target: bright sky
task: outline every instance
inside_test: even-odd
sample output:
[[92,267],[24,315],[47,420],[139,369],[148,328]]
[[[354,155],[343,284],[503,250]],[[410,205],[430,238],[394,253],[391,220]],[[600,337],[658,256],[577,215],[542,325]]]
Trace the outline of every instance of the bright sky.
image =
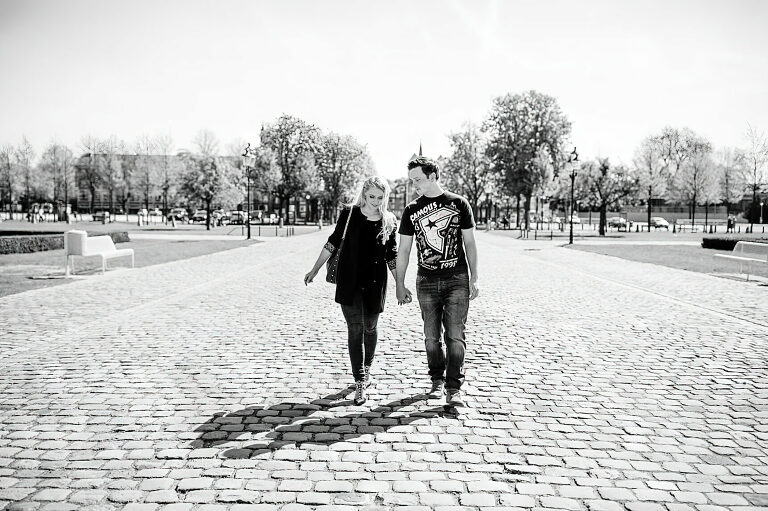
[[198,129],[211,129],[225,144],[239,138],[257,142],[260,125],[288,112],[326,129],[352,135],[368,146],[380,174],[392,178],[405,175],[405,163],[422,141],[427,156],[450,153],[446,135],[466,121],[482,122],[495,96],[533,89],[555,96],[573,124],[573,141],[583,158],[601,155],[628,162],[643,137],[668,125],[690,127],[717,145],[742,146],[747,123],[768,131],[768,2],[757,0],[517,1],[345,0],[199,1],[91,0],[0,0],[0,143],[18,143],[25,134],[39,150],[53,139],[76,147],[83,135],[105,136],[113,134],[130,141],[143,134],[171,134],[177,147],[189,147]]

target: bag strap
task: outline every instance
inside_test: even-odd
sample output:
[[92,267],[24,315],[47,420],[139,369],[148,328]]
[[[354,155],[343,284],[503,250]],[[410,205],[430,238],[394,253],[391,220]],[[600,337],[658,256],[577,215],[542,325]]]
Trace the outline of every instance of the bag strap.
[[343,233],[341,242],[338,250],[340,254],[340,252],[343,246],[350,220],[353,210],[351,206],[348,216]]

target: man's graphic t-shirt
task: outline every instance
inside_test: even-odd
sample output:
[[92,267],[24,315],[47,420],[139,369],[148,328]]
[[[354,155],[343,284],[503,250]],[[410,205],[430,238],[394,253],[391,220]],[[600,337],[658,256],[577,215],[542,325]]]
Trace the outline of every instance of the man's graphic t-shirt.
[[467,272],[467,265],[461,230],[475,227],[472,211],[466,199],[453,193],[445,192],[436,197],[421,196],[405,207],[398,232],[403,235],[415,236],[418,258],[418,274],[446,274]]

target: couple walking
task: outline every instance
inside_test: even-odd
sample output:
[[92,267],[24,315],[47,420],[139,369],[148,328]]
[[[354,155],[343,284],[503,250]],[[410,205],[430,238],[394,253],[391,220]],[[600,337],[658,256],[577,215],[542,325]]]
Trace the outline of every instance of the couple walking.
[[[398,304],[403,305],[412,302],[412,294],[404,283],[414,236],[418,258],[416,289],[424,326],[425,343],[431,386],[430,395],[437,396],[444,392],[447,406],[463,406],[460,390],[464,381],[465,329],[469,304],[479,293],[477,268],[478,262],[472,211],[466,199],[443,189],[439,182],[439,165],[433,160],[419,156],[408,163],[409,179],[420,196],[405,207],[398,230],[396,217],[388,211],[389,187],[379,176],[365,179],[357,202],[341,212],[336,226],[311,270],[304,277],[305,284],[311,283],[320,269],[335,252],[339,250],[335,301],[340,304],[348,329],[348,346],[355,386],[354,404],[359,405],[365,402],[366,389],[371,385],[371,371],[378,338],[377,321],[384,308],[389,270],[395,279]],[[396,228],[400,236],[399,249],[395,237]]]

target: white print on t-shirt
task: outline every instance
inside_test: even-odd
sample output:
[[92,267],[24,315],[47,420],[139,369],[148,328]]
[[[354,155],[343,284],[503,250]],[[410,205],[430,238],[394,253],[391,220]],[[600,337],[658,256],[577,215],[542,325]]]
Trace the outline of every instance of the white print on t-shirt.
[[432,203],[411,216],[416,219],[414,225],[417,237],[419,259],[423,267],[430,269],[446,269],[455,267],[458,263],[459,247],[461,240],[459,236],[459,212],[448,206],[437,207],[436,203]]

